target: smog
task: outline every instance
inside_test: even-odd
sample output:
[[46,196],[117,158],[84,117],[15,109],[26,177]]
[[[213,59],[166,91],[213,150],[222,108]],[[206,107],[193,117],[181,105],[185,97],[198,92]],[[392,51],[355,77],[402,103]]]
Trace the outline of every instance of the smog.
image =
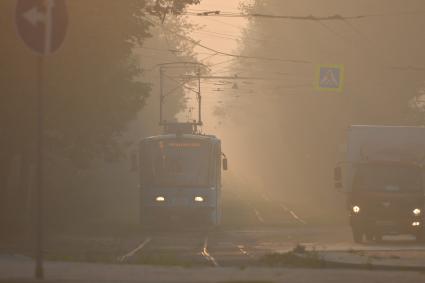
[[364,281],[385,282],[422,282],[425,263],[424,229],[425,189],[424,163],[425,159],[425,40],[423,34],[425,3],[419,0],[402,1],[272,0],[133,0],[113,1],[91,0],[3,0],[0,4],[1,51],[0,56],[0,282],[30,282],[34,279],[50,282],[294,282]]

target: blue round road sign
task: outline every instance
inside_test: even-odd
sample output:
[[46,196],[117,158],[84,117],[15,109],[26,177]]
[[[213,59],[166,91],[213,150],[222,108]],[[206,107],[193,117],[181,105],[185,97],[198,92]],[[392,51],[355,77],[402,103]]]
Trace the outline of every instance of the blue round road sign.
[[65,38],[68,22],[68,15],[65,0],[18,0],[16,6],[15,21],[18,33],[27,46],[35,52],[41,55],[48,55],[53,53],[59,49]]

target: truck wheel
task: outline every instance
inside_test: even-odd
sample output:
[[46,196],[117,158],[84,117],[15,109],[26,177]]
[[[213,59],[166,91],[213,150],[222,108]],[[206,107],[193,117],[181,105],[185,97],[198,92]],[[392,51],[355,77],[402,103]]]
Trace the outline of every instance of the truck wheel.
[[364,234],[360,229],[356,228],[353,227],[352,229],[352,233],[354,242],[358,243],[362,243],[363,241],[363,234]]

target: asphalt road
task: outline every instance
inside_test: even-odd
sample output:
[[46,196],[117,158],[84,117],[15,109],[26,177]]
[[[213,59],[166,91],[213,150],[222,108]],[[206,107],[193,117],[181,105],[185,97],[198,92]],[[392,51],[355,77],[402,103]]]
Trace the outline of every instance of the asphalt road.
[[[245,219],[243,225],[234,225],[229,217],[221,229],[211,230],[171,226],[166,229],[144,231],[140,229],[110,234],[101,232],[86,235],[82,234],[74,235],[69,233],[50,235],[46,248],[46,266],[49,282],[62,282],[62,280],[76,282],[125,282],[237,282],[289,282],[421,282],[425,282],[425,273],[408,271],[388,271],[353,270],[329,267],[322,269],[300,264],[290,267],[282,265],[278,268],[271,268],[262,261],[265,255],[290,252],[297,246],[302,246],[311,251],[349,252],[356,255],[369,253],[375,259],[389,257],[393,260],[408,261],[425,265],[425,245],[417,244],[411,237],[390,237],[379,243],[356,244],[352,241],[350,227],[346,225],[321,225],[310,223],[308,219],[286,204],[271,200],[263,194],[260,201],[238,200],[244,203],[243,207],[232,215],[236,220]],[[0,246],[0,281],[9,282],[29,282],[32,274],[31,250],[10,250]]]
[[[87,259],[92,263],[83,263],[84,259],[76,257],[67,258],[62,255],[46,262],[47,282],[148,282],[277,282],[357,282],[425,282],[425,272],[398,271],[358,270],[325,268],[287,267],[272,268],[259,264],[259,260],[266,254],[277,252],[283,253],[291,250],[300,243],[310,249],[335,251],[339,250],[402,251],[413,255],[425,250],[425,246],[417,245],[412,239],[402,238],[386,239],[383,243],[358,245],[352,242],[349,226],[338,226],[316,227],[300,223],[289,227],[253,227],[245,229],[227,229],[216,231],[182,230],[178,231],[152,231],[138,232],[126,239],[107,239],[93,238],[88,241],[96,246],[89,251],[75,244],[73,237],[61,241],[68,248],[61,251],[69,255],[71,250],[78,254],[91,252],[92,258]],[[0,282],[30,282],[33,270],[33,262],[28,258],[17,256],[0,256]],[[83,246],[84,240],[77,240]],[[94,254],[103,255],[93,258]]]
[[281,228],[270,228],[262,227],[258,229],[247,229],[216,231],[192,232],[176,232],[172,233],[168,231],[147,233],[140,236],[140,241],[122,255],[121,261],[128,263],[137,263],[161,265],[167,265],[229,267],[236,266],[241,267],[258,265],[264,255],[275,253],[283,253],[291,251],[299,244],[308,250],[321,251],[340,251],[345,252],[363,251],[388,252],[403,251],[406,255],[421,253],[425,256],[425,245],[418,244],[411,238],[407,236],[393,237],[386,237],[382,243],[373,243],[357,244],[352,241],[349,226],[317,227],[309,227],[305,225],[299,227]]
[[[222,283],[267,283],[271,282],[300,283],[338,283],[342,282],[349,283],[367,282],[382,283],[416,283],[425,282],[425,274],[420,272],[396,271],[382,271],[335,269],[276,268],[251,267],[245,268],[213,267],[191,268],[154,266],[122,264],[114,264],[55,262],[46,262],[45,266],[46,282],[100,283],[105,282],[111,283],[118,282],[145,282],[164,283],[168,282],[179,283],[201,282]],[[0,258],[0,282],[14,283],[41,282],[31,279],[33,272],[33,261],[6,259]]]

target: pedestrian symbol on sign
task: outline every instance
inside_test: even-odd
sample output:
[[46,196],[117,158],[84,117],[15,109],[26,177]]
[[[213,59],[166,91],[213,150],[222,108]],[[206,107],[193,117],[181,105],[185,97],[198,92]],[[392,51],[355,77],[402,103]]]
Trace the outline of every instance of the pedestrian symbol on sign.
[[317,90],[336,91],[342,91],[343,87],[344,77],[344,69],[342,65],[319,65],[317,73]]

